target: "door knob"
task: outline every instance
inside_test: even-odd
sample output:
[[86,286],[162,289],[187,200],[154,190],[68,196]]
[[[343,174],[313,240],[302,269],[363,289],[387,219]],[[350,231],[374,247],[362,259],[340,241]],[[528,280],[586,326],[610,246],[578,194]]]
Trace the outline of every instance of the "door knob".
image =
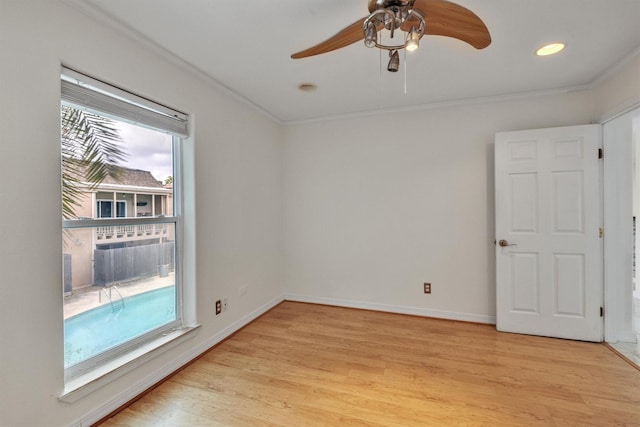
[[498,245],[501,247],[514,246],[517,244],[510,244],[507,240],[501,239],[503,240],[499,240]]

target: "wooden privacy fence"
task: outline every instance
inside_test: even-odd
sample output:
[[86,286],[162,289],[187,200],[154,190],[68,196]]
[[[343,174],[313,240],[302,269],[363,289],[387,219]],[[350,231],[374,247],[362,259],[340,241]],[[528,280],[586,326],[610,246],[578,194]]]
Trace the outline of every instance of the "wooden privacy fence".
[[98,249],[94,251],[94,285],[105,286],[115,282],[121,282],[165,273],[174,268],[174,241],[153,244],[113,249]]

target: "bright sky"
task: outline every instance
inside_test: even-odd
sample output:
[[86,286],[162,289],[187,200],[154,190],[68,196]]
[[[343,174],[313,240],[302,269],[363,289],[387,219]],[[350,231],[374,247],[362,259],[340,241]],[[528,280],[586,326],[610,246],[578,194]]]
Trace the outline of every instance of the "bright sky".
[[172,137],[168,134],[156,131],[122,122],[116,122],[117,127],[124,142],[124,149],[128,155],[127,161],[119,165],[130,168],[149,171],[157,180],[163,182],[169,176],[173,176],[172,165]]

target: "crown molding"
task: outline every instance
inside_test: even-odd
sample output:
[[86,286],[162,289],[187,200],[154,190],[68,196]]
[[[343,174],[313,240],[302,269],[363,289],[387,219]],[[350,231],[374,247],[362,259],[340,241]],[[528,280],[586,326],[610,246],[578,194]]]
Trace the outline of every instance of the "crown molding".
[[291,126],[295,125],[338,120],[347,120],[359,118],[373,117],[391,114],[398,114],[423,111],[437,109],[504,102],[557,95],[583,91],[591,89],[590,85],[577,85],[567,87],[552,89],[522,92],[501,95],[470,98],[464,98],[453,100],[422,104],[407,107],[393,108],[384,108],[373,110],[335,115],[331,115],[307,119],[287,121],[282,122],[286,126]]

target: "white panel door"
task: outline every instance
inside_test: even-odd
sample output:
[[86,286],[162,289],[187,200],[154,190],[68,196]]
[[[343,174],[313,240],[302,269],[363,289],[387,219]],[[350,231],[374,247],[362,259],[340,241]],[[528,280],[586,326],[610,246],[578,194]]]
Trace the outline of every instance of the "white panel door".
[[581,126],[497,133],[495,141],[497,317],[497,329],[501,331],[591,341],[603,341],[603,321],[601,314],[603,295],[600,164],[599,156],[600,140],[600,125]]

